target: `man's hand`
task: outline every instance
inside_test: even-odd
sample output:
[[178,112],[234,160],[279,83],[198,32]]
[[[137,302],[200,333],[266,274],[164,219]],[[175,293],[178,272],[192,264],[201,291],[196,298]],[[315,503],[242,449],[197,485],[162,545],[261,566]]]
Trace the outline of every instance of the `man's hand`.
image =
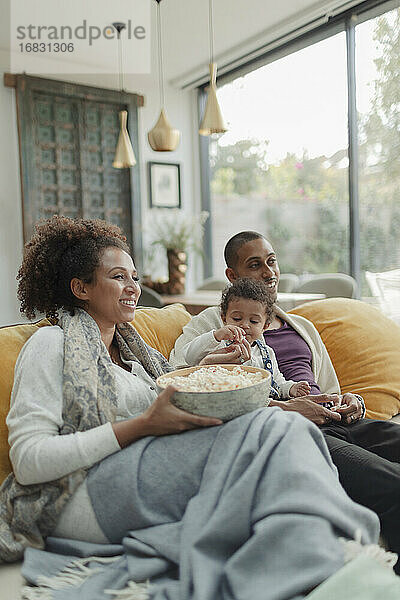
[[297,412],[317,425],[323,425],[332,421],[339,422],[341,419],[341,415],[335,410],[331,410],[324,407],[319,403],[332,402],[337,403],[339,397],[335,394],[331,395],[325,394],[304,396],[300,398],[293,398],[286,401],[270,401],[270,406],[278,406],[284,410],[294,411]]
[[328,408],[334,408],[336,409],[341,406],[342,402],[342,396],[338,394],[317,394],[311,395],[306,397],[319,404],[323,404],[324,405],[329,404]]
[[358,420],[362,417],[363,412],[363,408],[359,400],[354,394],[350,393],[345,393],[342,397],[341,405],[336,410],[338,414],[340,414],[343,423],[350,424]]

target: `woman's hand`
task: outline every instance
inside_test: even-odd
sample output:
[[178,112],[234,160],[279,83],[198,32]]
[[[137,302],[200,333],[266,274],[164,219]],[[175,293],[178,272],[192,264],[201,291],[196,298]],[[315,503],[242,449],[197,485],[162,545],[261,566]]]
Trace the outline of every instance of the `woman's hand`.
[[221,420],[214,418],[194,415],[178,408],[171,403],[171,399],[176,389],[171,385],[162,391],[151,405],[143,414],[138,417],[115,423],[112,426],[118,442],[122,448],[136,440],[149,435],[157,436],[180,433],[184,431],[201,427],[205,427],[224,424]]
[[219,349],[209,354],[200,361],[199,365],[222,364],[241,364],[251,359],[251,348],[249,343],[245,337],[241,343],[234,343],[224,348]]

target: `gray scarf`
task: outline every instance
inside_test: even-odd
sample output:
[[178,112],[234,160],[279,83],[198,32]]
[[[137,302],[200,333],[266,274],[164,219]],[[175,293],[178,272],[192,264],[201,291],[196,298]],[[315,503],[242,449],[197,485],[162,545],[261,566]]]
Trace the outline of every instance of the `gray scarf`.
[[[114,422],[117,408],[116,387],[112,363],[107,350],[101,339],[98,325],[87,312],[77,308],[73,316],[62,310],[58,324],[64,332],[63,401],[63,425],[60,431],[62,435],[88,430],[108,422]],[[24,550],[27,546],[44,548],[44,539],[55,527],[63,508],[86,476],[86,469],[80,469],[57,480],[41,484],[21,485],[17,482],[13,473],[6,478],[0,489],[0,562],[12,562],[22,557]],[[123,359],[139,362],[153,379],[172,369],[166,360],[159,352],[147,345],[131,325],[127,323],[117,325],[115,336]]]

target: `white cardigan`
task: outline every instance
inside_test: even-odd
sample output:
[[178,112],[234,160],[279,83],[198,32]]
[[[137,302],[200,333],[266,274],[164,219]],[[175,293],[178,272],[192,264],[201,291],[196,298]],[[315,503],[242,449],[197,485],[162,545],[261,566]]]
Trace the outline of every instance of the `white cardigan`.
[[[9,413],[6,420],[9,431],[10,458],[17,481],[24,485],[40,483],[57,479],[80,468],[87,468],[120,449],[111,422],[86,431],[59,436],[59,430],[63,422],[62,415],[63,397],[62,386],[63,364],[63,346],[64,338],[62,329],[58,327],[42,327],[25,344],[17,360]],[[118,400],[117,421],[139,415],[153,402],[157,395],[153,381],[138,363],[133,361],[131,374],[114,364]]]
[[[62,329],[58,327],[42,327],[28,340],[21,351],[16,364],[10,411],[6,420],[9,430],[10,458],[17,481],[25,485],[44,482],[59,478],[80,468],[88,468],[120,449],[110,422],[87,431],[66,435],[59,435],[59,430],[63,422],[62,415],[63,397],[62,393],[63,353],[64,338]],[[138,416],[153,402],[157,395],[153,381],[140,364],[135,361],[126,363],[132,368],[130,373],[114,364],[118,401],[117,420]],[[85,480],[78,488],[64,509],[52,535],[88,541],[95,543],[107,543],[106,539],[97,522],[90,500]]]
[[[319,334],[314,325],[308,320],[298,315],[285,313],[279,307],[275,306],[275,312],[278,317],[289,324],[304,340],[308,345],[311,351],[312,357],[312,368],[314,377],[316,382],[321,389],[321,393],[332,394],[340,394],[340,386],[330,358]],[[187,344],[200,335],[213,329],[217,329],[223,326],[219,307],[216,306],[207,308],[199,314],[193,317],[183,329],[183,333],[177,340],[169,358],[171,365],[177,368],[187,365],[184,358],[185,348]]]

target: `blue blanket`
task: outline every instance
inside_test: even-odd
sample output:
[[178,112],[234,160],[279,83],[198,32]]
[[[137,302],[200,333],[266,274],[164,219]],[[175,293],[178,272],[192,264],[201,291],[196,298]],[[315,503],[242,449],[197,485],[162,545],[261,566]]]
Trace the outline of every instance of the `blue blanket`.
[[109,600],[115,598],[163,600],[231,600],[235,598],[257,600],[299,600],[342,567],[345,563],[343,544],[339,538],[354,539],[357,531],[364,544],[376,543],[380,526],[376,515],[351,501],[339,484],[337,474],[320,431],[302,416],[275,409],[260,409],[231,421],[223,426],[192,431],[177,435],[145,438],[104,460],[89,472],[88,488],[99,523],[111,543],[100,546],[77,541],[48,538],[46,551],[26,550],[23,574],[35,587],[26,592],[26,598],[62,600]]

